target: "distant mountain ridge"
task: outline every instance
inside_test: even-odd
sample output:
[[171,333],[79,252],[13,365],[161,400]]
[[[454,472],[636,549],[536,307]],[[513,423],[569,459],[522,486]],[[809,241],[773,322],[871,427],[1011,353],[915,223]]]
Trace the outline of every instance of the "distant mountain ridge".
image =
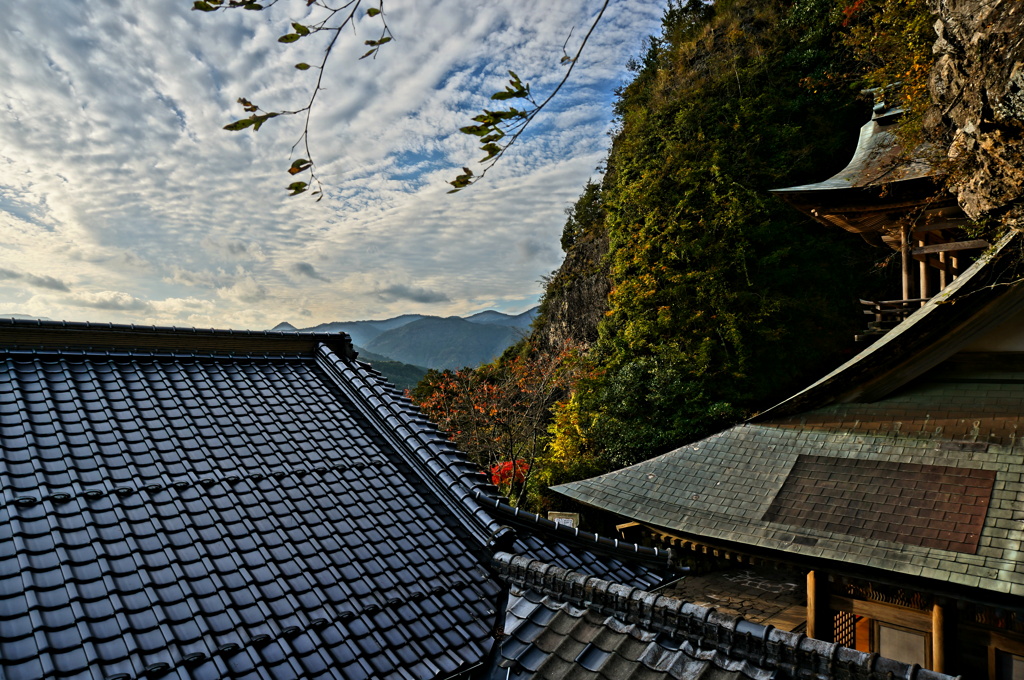
[[380,334],[418,320],[425,317],[422,315],[408,314],[384,320],[369,320],[334,322],[330,322],[307,328],[297,329],[303,332],[314,332],[323,333],[346,332],[351,336],[354,343],[364,347]]
[[454,369],[468,366],[473,367],[490,361],[527,334],[537,311],[536,307],[517,315],[510,315],[492,310],[487,310],[465,317],[444,317],[410,314],[382,320],[338,321],[300,329],[285,321],[271,329],[276,331],[307,332],[346,332],[352,337],[353,343],[369,352],[397,362],[435,369]]

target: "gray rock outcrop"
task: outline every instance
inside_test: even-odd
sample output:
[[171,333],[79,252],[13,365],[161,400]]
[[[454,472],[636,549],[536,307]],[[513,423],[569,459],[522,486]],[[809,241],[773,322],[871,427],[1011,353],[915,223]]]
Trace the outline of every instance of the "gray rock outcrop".
[[931,75],[931,89],[934,105],[926,118],[926,128],[946,143],[951,161],[951,188],[968,216],[975,219],[991,217],[1018,228],[1024,223],[1024,61],[1024,4],[1017,0],[929,0],[937,16],[935,27],[939,37],[934,46],[937,59]]

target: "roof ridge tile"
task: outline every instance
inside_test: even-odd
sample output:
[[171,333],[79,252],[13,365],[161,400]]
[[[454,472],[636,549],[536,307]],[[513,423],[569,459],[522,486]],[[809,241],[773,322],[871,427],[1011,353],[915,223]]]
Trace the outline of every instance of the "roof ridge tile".
[[[468,462],[464,454],[453,448],[436,427],[412,420],[406,409],[396,404],[397,398],[390,395],[383,389],[384,379],[367,376],[357,368],[357,362],[339,357],[327,345],[320,345],[316,353],[317,360],[335,380],[343,392],[356,391],[360,396],[360,400],[348,395],[354,406],[362,411],[384,437],[392,440],[396,449],[405,455],[406,461],[428,486],[442,499],[447,499],[451,508],[466,522],[465,526],[484,544],[501,527],[477,500],[472,492],[485,484],[467,481],[468,473],[455,469],[454,462]],[[442,443],[445,449],[438,450]]]
[[[509,584],[567,604],[614,617],[627,624],[635,624],[652,632],[665,634],[700,651],[721,655],[735,663],[737,670],[743,662],[768,671],[780,669],[797,669],[874,680],[945,680],[950,676],[888,659],[875,659],[869,654],[769,626],[764,626],[691,603],[676,605],[679,600],[600,579],[518,555],[502,552],[492,557],[492,565],[502,580]],[[582,596],[572,586],[581,582],[587,583]]]

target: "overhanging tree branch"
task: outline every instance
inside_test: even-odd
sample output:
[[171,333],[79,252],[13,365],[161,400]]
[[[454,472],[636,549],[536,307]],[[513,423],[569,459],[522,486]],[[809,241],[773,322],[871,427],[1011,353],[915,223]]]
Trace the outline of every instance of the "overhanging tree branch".
[[[562,63],[568,62],[569,66],[559,83],[546,99],[538,105],[531,97],[528,83],[524,85],[513,71],[509,71],[510,85],[504,90],[491,96],[491,100],[503,100],[513,98],[525,98],[535,106],[527,111],[520,111],[512,107],[505,110],[492,112],[485,109],[483,114],[474,118],[481,125],[462,127],[460,132],[475,135],[482,137],[480,149],[488,154],[479,162],[488,163],[477,176],[467,167],[463,168],[464,173],[450,183],[454,188],[447,193],[455,193],[481,179],[519,138],[530,123],[558,93],[568,80],[590,37],[600,22],[610,0],[605,0],[573,57],[569,58],[565,51],[571,32],[563,47]],[[501,144],[497,142],[507,136],[509,140]]]
[[[324,89],[323,80],[326,65],[343,30],[350,25],[354,30],[362,0],[348,0],[337,6],[330,5],[327,0],[306,0],[306,7],[316,6],[327,13],[320,19],[308,25],[291,22],[291,31],[278,38],[278,42],[289,44],[318,33],[332,33],[317,67],[303,62],[294,65],[299,70],[318,69],[317,79],[306,106],[293,110],[265,111],[244,97],[237,100],[249,116],[223,126],[229,131],[239,131],[251,128],[255,133],[268,120],[279,116],[305,114],[302,132],[292,148],[292,152],[301,145],[306,155],[292,161],[287,171],[292,177],[309,171],[307,180],[297,179],[286,187],[292,196],[314,189],[311,194],[323,199],[323,189],[314,159],[310,141],[311,114],[319,93]],[[486,109],[472,120],[479,124],[461,128],[462,132],[480,137],[480,149],[487,154],[478,162],[486,164],[477,175],[468,167],[450,184],[454,187],[448,193],[454,193],[480,180],[519,139],[528,126],[559,92],[568,80],[591,36],[601,20],[611,0],[604,0],[574,56],[570,57],[566,51],[572,30],[563,45],[561,62],[569,65],[564,75],[552,92],[539,105],[533,98],[529,87],[511,70],[509,86],[491,96],[491,100],[525,99],[531,106],[521,110],[514,107],[492,111]],[[268,0],[262,3],[248,0],[197,0],[192,9],[205,12],[236,9],[259,11],[274,6],[279,0]],[[381,21],[381,33],[377,39],[363,41],[370,49],[359,58],[376,57],[379,48],[395,39],[384,18],[383,0],[374,0],[374,6],[367,9],[365,15],[370,18],[379,17]]]
[[[289,44],[319,33],[332,33],[317,67],[301,61],[294,67],[303,72],[313,68],[318,69],[317,79],[309,99],[305,106],[294,110],[266,111],[244,98],[237,100],[251,116],[230,123],[223,128],[230,131],[240,131],[251,127],[255,133],[268,119],[284,115],[305,114],[302,133],[292,148],[292,153],[301,143],[306,155],[291,162],[287,172],[293,176],[309,171],[308,180],[297,180],[288,185],[289,196],[303,194],[311,188],[318,201],[323,197],[322,184],[316,171],[316,166],[310,144],[310,128],[311,114],[318,95],[324,89],[323,78],[327,62],[338,39],[345,28],[354,24],[363,0],[349,0],[334,8],[323,0],[307,0],[307,6],[315,6],[327,11],[325,16],[307,26],[297,22],[290,22],[291,31],[278,38],[279,43]],[[271,0],[264,4],[242,0],[206,0],[193,3],[193,10],[208,12],[233,9],[262,10],[275,5],[278,0]],[[383,0],[376,0],[375,5],[365,11],[366,16],[380,19],[382,26],[380,35],[377,39],[363,41],[370,49],[359,58],[375,57],[379,47],[392,41],[393,37],[385,19]]]

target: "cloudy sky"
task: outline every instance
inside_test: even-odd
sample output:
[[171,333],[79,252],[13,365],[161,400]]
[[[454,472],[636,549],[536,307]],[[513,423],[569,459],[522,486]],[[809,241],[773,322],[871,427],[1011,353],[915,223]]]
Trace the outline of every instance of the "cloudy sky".
[[296,108],[307,100],[317,71],[296,71],[296,62],[318,63],[324,42],[317,36],[287,46],[277,42],[292,20],[310,23],[305,0],[283,0],[266,12],[194,13],[189,0],[6,0],[0,46],[0,316],[27,315],[57,319],[261,329],[286,320],[302,328],[327,321],[384,318],[403,313],[464,315],[490,308],[517,314],[536,303],[540,277],[558,266],[564,210],[598,169],[608,148],[613,89],[627,80],[626,63],[657,28],[662,2],[613,0],[566,89],[484,181],[456,195],[445,193],[461,166],[480,157],[473,138],[458,133],[504,84],[511,67],[543,97],[562,76],[562,45],[572,28],[571,52],[599,9],[601,0],[388,0],[384,10],[395,39],[374,59],[359,60],[364,40],[378,37],[379,24],[366,16],[340,40],[328,65],[311,126],[312,147],[326,191],[322,202],[286,195],[293,144],[301,134],[301,120],[287,116],[270,121],[257,133],[223,131],[222,126],[244,115],[235,100],[245,96],[265,109]]

